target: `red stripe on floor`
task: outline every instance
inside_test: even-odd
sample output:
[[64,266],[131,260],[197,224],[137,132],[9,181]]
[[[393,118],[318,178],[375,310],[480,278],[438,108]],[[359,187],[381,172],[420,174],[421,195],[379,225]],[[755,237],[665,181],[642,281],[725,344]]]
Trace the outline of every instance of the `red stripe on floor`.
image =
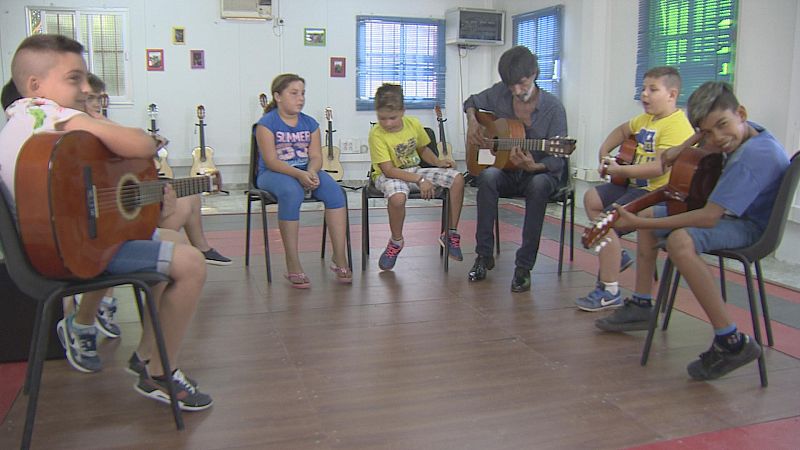
[[797,449],[800,442],[800,417],[792,417],[786,419],[711,432],[651,444],[634,448],[639,450],[682,449],[732,450],[761,448],[774,450],[787,449]]

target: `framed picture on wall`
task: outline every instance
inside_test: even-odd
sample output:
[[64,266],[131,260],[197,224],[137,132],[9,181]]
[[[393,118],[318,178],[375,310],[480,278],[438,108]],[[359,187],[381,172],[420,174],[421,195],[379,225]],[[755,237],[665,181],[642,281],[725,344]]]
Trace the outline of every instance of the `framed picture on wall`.
[[185,45],[185,27],[172,27],[172,40],[173,44],[178,45]]
[[205,69],[204,50],[190,50],[190,63],[191,69]]
[[326,46],[326,30],[323,28],[304,28],[304,45],[309,46]]
[[146,49],[146,57],[147,71],[164,71],[164,53],[163,49]]
[[330,57],[330,77],[346,77],[346,57]]

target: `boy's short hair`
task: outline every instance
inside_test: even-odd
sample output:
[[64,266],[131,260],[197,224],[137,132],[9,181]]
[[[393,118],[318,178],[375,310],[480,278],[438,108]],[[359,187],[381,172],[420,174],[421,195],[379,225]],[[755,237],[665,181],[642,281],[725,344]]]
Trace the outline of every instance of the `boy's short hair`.
[[725,82],[717,81],[710,81],[704,83],[693,92],[689,97],[687,105],[688,117],[693,127],[699,127],[699,124],[712,112],[718,110],[736,110],[740,104],[734,93],[731,85]]
[[380,110],[385,109],[393,111],[400,111],[404,110],[404,99],[402,87],[398,84],[389,83],[385,83],[376,90],[375,97],[375,110]]
[[663,78],[664,85],[668,88],[675,89],[680,93],[681,87],[681,78],[679,72],[676,68],[669,66],[658,66],[650,69],[644,74],[644,78],[654,78],[656,79]]
[[507,86],[511,86],[520,82],[522,78],[533,76],[536,78],[539,73],[538,59],[526,46],[516,46],[511,48],[502,54],[498,63],[498,71],[502,81]]
[[91,89],[94,93],[98,93],[106,91],[106,85],[104,81],[96,75],[90,72],[87,76],[87,80],[89,84]]
[[43,53],[74,53],[82,56],[84,49],[83,45],[72,39],[61,35],[51,34],[37,34],[28,37],[21,42],[16,51],[12,60],[12,77],[18,88],[23,86],[27,77],[34,71],[49,70],[56,61],[50,60],[44,64],[37,64],[35,68],[29,56],[37,54],[35,59],[41,62]]

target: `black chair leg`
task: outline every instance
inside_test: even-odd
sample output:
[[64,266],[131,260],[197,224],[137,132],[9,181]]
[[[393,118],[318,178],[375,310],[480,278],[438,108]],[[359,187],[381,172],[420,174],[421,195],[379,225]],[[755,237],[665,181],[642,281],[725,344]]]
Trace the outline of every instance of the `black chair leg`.
[[362,231],[362,252],[361,265],[362,271],[365,271],[367,266],[367,261],[369,253],[369,224],[368,199],[366,189],[369,187],[365,186],[362,192],[362,225],[361,223]]
[[[751,315],[754,334],[754,337],[757,343],[763,347],[762,343],[758,310],[755,300],[755,295],[753,283],[752,271],[749,263],[744,264],[749,306],[751,311]],[[768,383],[765,360],[765,353],[762,349],[762,353],[758,360],[758,369],[762,387],[767,387]]]
[[499,214],[499,202],[497,207],[496,207],[495,230],[495,236],[496,254],[499,255],[501,250],[500,249],[500,228],[499,223],[500,219]]
[[248,197],[247,201],[246,224],[246,245],[245,252],[246,250],[245,261],[245,266],[249,266],[250,252],[251,225],[251,212],[252,200],[248,191],[247,196]]
[[36,360],[37,341],[39,334],[39,329],[43,321],[45,302],[38,302],[33,330],[31,337],[31,343],[29,349],[28,363],[26,371],[25,383],[23,389],[23,394],[29,394],[33,366],[32,362]]
[[668,300],[665,304],[664,311],[664,317],[662,325],[662,330],[666,331],[667,327],[668,327],[671,316],[673,310],[677,292],[679,285],[681,276],[680,272],[673,268],[674,272],[674,279],[669,293]]
[[322,229],[321,250],[321,259],[325,258],[326,247],[327,227],[327,221],[325,216],[325,212],[323,210],[323,224]]
[[262,198],[261,202],[261,213],[262,217],[263,237],[264,243],[265,261],[266,271],[268,284],[271,284],[272,280],[271,271],[271,258],[269,248],[268,223],[266,210],[266,206],[264,201]]
[[445,242],[445,246],[443,247],[444,253],[444,270],[446,274],[449,270],[449,245],[447,233],[449,233],[450,226],[451,222],[450,205],[450,193],[449,188],[444,197],[443,204],[444,224]]
[[665,262],[655,304],[652,310],[648,328],[648,332],[640,361],[640,366],[645,366],[648,360],[656,327],[657,327],[658,315],[662,304],[665,300],[674,268],[670,260],[668,258]]
[[570,261],[574,261],[574,245],[575,223],[575,203],[574,190],[570,195]]
[[[155,337],[161,363],[163,374],[171,380],[172,373],[162,329],[156,306],[154,303],[154,297],[150,286],[143,284],[138,287],[145,293],[145,297],[144,301],[146,305]],[[176,394],[176,387],[174,383],[170,382],[167,384],[170,397],[170,403],[177,430],[184,430],[184,425],[181,412]],[[141,302],[140,290],[136,288],[137,303]]]
[[721,255],[718,258],[719,263],[720,283],[721,294],[723,301],[727,303],[726,279],[725,272],[724,263],[724,259]]
[[353,271],[352,252],[351,237],[350,226],[349,213],[349,209],[346,205],[345,209],[346,213],[346,234],[347,256],[348,266],[351,272]]
[[762,312],[764,319],[768,345],[771,347],[774,346],[774,342],[770,317],[765,287],[764,279],[759,259],[755,263],[757,280],[759,289]]
[[562,274],[563,268],[563,261],[565,240],[566,222],[567,203],[567,199],[565,198],[562,205],[561,224],[559,244],[559,250],[558,273],[559,278]]
[[48,341],[47,337],[48,329],[47,325],[51,322],[53,303],[59,303],[60,297],[54,295],[42,302],[43,306],[41,321],[38,327],[38,334],[32,337],[33,341],[31,354],[33,358],[29,360],[29,366],[33,366],[29,369],[30,376],[29,385],[29,395],[21,447],[23,449],[29,449],[31,443],[41,381],[44,359],[47,349],[47,345]]

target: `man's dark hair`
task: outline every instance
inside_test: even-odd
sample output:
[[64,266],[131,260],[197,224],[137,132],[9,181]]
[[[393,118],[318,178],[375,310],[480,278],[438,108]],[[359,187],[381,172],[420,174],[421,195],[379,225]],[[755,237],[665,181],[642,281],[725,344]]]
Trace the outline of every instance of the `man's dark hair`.
[[104,81],[96,75],[90,72],[87,76],[87,80],[91,88],[94,93],[100,93],[106,91],[106,85]]
[[526,46],[515,46],[503,53],[498,64],[498,71],[502,81],[507,86],[511,86],[520,82],[522,78],[533,76],[535,80],[539,73],[537,57]]

